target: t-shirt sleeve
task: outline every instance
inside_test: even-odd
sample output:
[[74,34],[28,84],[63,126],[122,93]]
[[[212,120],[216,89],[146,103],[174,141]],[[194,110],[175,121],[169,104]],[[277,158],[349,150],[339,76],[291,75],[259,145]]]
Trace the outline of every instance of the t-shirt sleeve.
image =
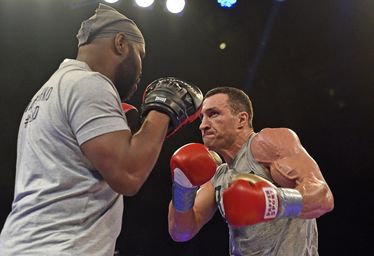
[[121,103],[118,95],[112,84],[99,75],[90,75],[80,79],[72,86],[67,95],[66,114],[72,130],[76,137],[79,145],[93,138],[106,133],[122,130],[130,130],[125,117],[121,108]]

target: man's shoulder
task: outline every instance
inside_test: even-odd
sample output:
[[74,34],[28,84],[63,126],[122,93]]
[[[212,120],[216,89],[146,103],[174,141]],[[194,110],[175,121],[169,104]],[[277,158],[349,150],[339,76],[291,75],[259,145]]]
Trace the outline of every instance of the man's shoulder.
[[263,145],[274,146],[278,146],[283,144],[287,142],[296,141],[298,141],[298,137],[296,133],[291,129],[281,127],[283,128],[265,128],[259,131],[254,139],[257,143],[260,142],[265,144]]
[[87,63],[78,60],[72,59],[65,59],[60,65],[58,70],[56,71],[62,76],[66,76],[70,78],[73,78],[73,80],[78,80],[81,82],[87,81],[94,82],[92,81],[104,82],[104,81],[110,84],[112,83],[109,78],[108,78],[104,75],[98,72],[91,70]]
[[277,159],[292,152],[298,151],[300,146],[300,142],[298,137],[296,133],[292,130],[288,128],[265,128],[257,133],[252,142],[251,147],[252,152],[256,160],[264,161],[263,158],[267,160],[265,162],[272,160]]

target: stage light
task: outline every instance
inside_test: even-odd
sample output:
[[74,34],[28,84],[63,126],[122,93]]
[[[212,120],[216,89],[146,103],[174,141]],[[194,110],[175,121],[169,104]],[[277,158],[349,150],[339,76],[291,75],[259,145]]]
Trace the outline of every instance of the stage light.
[[151,6],[154,2],[154,0],[135,0],[136,4],[141,7],[145,8]]
[[105,2],[110,3],[115,3],[119,1],[117,0],[105,0]]
[[221,7],[226,8],[230,8],[234,5],[236,4],[237,0],[217,0],[218,4],[219,3]]
[[225,42],[221,42],[219,45],[219,49],[222,50],[226,49],[227,46]]
[[168,11],[175,14],[178,13],[182,12],[185,6],[185,0],[167,0],[166,3],[166,7]]

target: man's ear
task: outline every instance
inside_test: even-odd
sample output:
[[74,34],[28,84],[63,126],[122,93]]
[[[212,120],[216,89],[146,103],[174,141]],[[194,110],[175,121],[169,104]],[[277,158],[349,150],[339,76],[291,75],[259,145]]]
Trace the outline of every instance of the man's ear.
[[117,54],[126,57],[129,51],[129,45],[124,34],[122,33],[117,33],[114,38],[114,49],[116,53]]
[[241,128],[247,125],[248,125],[248,120],[249,116],[248,113],[243,111],[243,112],[238,113],[238,118],[239,120],[238,124],[239,128]]

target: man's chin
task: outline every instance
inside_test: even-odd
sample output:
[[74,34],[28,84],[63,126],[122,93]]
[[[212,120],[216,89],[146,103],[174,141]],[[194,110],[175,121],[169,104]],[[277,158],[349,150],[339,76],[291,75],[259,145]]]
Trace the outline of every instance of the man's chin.
[[207,149],[211,149],[212,143],[213,141],[209,138],[203,137],[202,141],[203,139],[203,144],[207,147],[209,148]]

